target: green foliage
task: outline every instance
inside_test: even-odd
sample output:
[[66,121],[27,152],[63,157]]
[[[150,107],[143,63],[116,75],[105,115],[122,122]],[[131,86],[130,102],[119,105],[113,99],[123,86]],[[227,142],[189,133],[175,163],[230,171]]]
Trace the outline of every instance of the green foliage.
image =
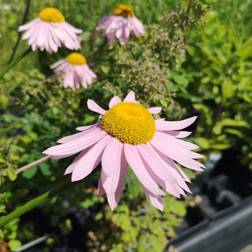
[[[197,131],[192,138],[206,154],[223,151],[233,145],[245,166],[252,166],[251,125],[252,113],[250,109],[252,102],[252,93],[251,82],[252,22],[250,18],[252,6],[249,0],[230,0],[226,1],[208,0],[204,1],[194,0],[174,0],[144,1],[140,0],[122,1],[133,5],[138,17],[145,23],[146,34],[138,39],[133,39],[123,47],[117,44],[110,46],[94,32],[98,20],[103,16],[109,14],[118,1],[113,0],[105,1],[71,1],[62,0],[58,1],[32,1],[29,19],[33,18],[41,8],[49,4],[60,8],[68,21],[84,30],[82,51],[100,78],[91,88],[74,91],[60,87],[51,74],[49,65],[68,54],[68,50],[62,50],[55,56],[34,52],[8,73],[0,83],[0,184],[1,188],[0,201],[0,215],[10,212],[14,207],[51,188],[57,179],[62,176],[71,159],[49,161],[26,171],[17,179],[16,168],[40,158],[43,150],[52,145],[62,136],[74,133],[76,127],[92,123],[97,120],[97,116],[87,110],[86,101],[90,97],[106,108],[109,98],[113,95],[125,96],[129,89],[136,91],[139,100],[149,106],[163,106],[162,116],[171,119],[180,119],[192,114],[200,113]],[[141,186],[133,174],[129,172],[125,191],[117,209],[112,213],[104,199],[96,196],[97,174],[93,174],[85,180],[85,186],[76,186],[63,196],[56,196],[40,211],[48,217],[48,226],[61,229],[69,233],[73,227],[70,219],[66,217],[69,207],[83,208],[91,210],[99,209],[90,220],[92,228],[88,231],[87,245],[91,251],[163,251],[170,237],[175,235],[175,228],[186,213],[187,202],[168,197],[165,200],[165,211],[161,213],[153,208],[144,197]],[[16,1],[1,1],[0,22],[6,24],[0,26],[0,44],[2,52],[0,66],[4,66],[8,59],[17,36],[16,29],[21,20],[19,14],[24,8],[24,2]],[[0,231],[0,240],[8,243],[12,249],[37,237],[39,233],[31,219],[24,222],[20,219],[14,221]],[[19,52],[26,48],[26,42],[21,42]],[[47,243],[48,247],[53,246],[55,241],[51,238]],[[194,172],[184,169],[191,178],[195,176]]]
[[[242,161],[246,160],[244,164],[249,166],[251,162],[247,159],[250,154],[249,147],[251,140],[249,132],[251,127],[251,119],[252,113],[248,108],[252,105],[251,70],[251,38],[249,32],[245,33],[244,20],[241,20],[241,11],[248,11],[243,8],[250,6],[247,1],[243,1],[239,7],[234,3],[240,1],[230,1],[226,8],[234,8],[235,13],[230,12],[238,18],[222,18],[228,14],[221,11],[224,6],[215,2],[212,10],[208,12],[205,18],[205,25],[201,29],[191,30],[188,36],[190,39],[194,38],[187,48],[188,56],[186,61],[183,66],[181,75],[187,78],[186,91],[178,94],[186,105],[191,106],[200,112],[201,118],[198,127],[198,135],[201,135],[194,140],[206,151],[219,151],[224,150],[232,146],[237,149],[237,153],[241,153],[241,148],[243,151],[243,156]],[[241,30],[237,29],[239,26]],[[194,102],[191,102],[192,98]]]

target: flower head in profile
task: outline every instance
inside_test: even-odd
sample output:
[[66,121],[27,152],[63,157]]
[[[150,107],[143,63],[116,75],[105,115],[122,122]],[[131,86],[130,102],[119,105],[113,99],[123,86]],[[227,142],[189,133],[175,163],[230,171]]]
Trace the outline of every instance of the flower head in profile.
[[49,7],[40,11],[37,18],[26,24],[20,26],[19,31],[25,33],[21,36],[23,40],[27,40],[33,51],[38,49],[42,51],[45,50],[49,53],[57,52],[58,48],[62,45],[71,50],[75,50],[80,49],[80,39],[78,35],[83,31],[76,28],[71,25],[67,22],[62,14],[58,9]]
[[101,172],[98,187],[98,191],[100,195],[106,194],[110,206],[113,210],[117,205],[125,185],[125,179],[127,167],[130,166],[142,185],[146,195],[149,199],[153,206],[161,210],[163,209],[163,201],[164,191],[178,198],[186,192],[190,192],[186,182],[190,181],[178,165],[180,164],[193,170],[201,171],[204,165],[194,159],[202,158],[202,155],[191,151],[198,147],[194,144],[181,139],[187,137],[191,133],[182,130],[193,123],[197,117],[193,117],[180,121],[167,121],[163,119],[154,120],[153,115],[161,111],[161,107],[146,108],[135,100],[134,92],[130,92],[123,101],[117,96],[112,98],[107,111],[102,108],[92,100],[88,100],[87,105],[90,110],[100,114],[100,122],[89,126],[83,126],[76,129],[81,132],[68,136],[64,137],[58,140],[59,145],[49,148],[43,152],[53,158],[64,158],[79,153],[76,157],[71,165],[66,169],[65,174],[72,174],[72,181],[77,181],[83,179],[87,176],[101,163]]
[[54,71],[57,77],[57,78],[62,84],[65,88],[69,87],[75,90],[81,87],[82,86],[85,88],[89,86],[93,81],[95,78],[96,80],[96,75],[89,67],[85,58],[81,53],[73,52],[68,55],[65,59],[60,60],[52,65],[51,67]]
[[119,4],[114,10],[112,15],[103,17],[97,27],[97,31],[102,31],[110,43],[111,42],[112,42],[116,39],[118,39],[121,45],[125,44],[129,39],[131,35],[138,37],[144,34],[144,28],[142,24],[139,20],[135,15],[133,10],[131,6],[126,5],[122,4]]

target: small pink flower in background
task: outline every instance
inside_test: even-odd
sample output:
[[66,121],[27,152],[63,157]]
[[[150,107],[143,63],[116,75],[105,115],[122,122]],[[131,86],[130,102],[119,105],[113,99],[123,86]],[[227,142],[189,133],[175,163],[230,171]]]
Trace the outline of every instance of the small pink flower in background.
[[195,160],[204,156],[191,151],[198,147],[194,144],[181,139],[189,136],[191,132],[181,130],[192,124],[197,118],[193,117],[180,121],[167,121],[163,119],[159,119],[155,120],[152,115],[161,112],[161,107],[155,107],[147,109],[136,101],[134,92],[130,92],[123,101],[116,96],[110,100],[109,107],[107,111],[102,108],[92,100],[87,101],[88,108],[100,115],[100,122],[89,126],[83,126],[76,129],[81,132],[68,136],[64,137],[58,140],[59,145],[51,147],[44,151],[44,154],[48,155],[53,158],[64,158],[79,153],[76,157],[71,165],[66,169],[65,174],[72,174],[72,181],[77,181],[83,179],[87,176],[101,163],[101,173],[98,185],[98,191],[100,195],[106,194],[110,206],[113,210],[117,205],[125,185],[126,170],[129,165],[143,186],[146,195],[154,207],[163,210],[163,202],[164,190],[168,193],[179,198],[187,192],[191,192],[186,183],[191,181],[189,179],[178,165],[178,163],[195,171],[201,171],[204,165]]
[[69,87],[75,90],[81,87],[82,86],[85,88],[89,86],[93,81],[95,78],[96,80],[96,75],[89,67],[85,58],[82,54],[75,52],[74,52],[70,54],[64,59],[60,60],[52,65],[51,68],[55,70],[54,71],[57,77],[60,82],[65,88]]
[[113,12],[113,15],[109,16],[105,16],[99,23],[97,27],[97,31],[102,31],[109,41],[110,42],[114,42],[115,39],[118,39],[121,45],[125,44],[129,39],[131,35],[138,37],[144,34],[144,28],[142,23],[141,22],[134,14],[132,7],[127,5],[121,4],[119,4],[115,9]]
[[71,50],[76,50],[80,49],[80,39],[78,35],[83,31],[76,28],[71,25],[67,22],[62,14],[57,8],[50,8],[45,8],[39,13],[38,17],[30,22],[19,27],[19,31],[25,33],[21,36],[23,40],[28,40],[28,44],[31,46],[33,51],[38,49],[42,51],[45,50],[49,53],[57,52],[58,48],[62,45]]

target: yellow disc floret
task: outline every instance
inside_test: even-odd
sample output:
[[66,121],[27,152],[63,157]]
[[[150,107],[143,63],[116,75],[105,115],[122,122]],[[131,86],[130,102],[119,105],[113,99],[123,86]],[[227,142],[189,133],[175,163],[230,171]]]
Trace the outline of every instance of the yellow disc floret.
[[82,65],[87,64],[86,58],[81,54],[76,52],[69,54],[66,58],[66,59],[69,64],[76,65]]
[[150,112],[143,106],[137,103],[129,102],[123,102],[114,106],[105,113],[101,121],[101,127],[107,132],[111,135],[119,140],[124,143],[133,144],[133,145],[144,144],[150,141],[153,137],[155,133],[155,122]]
[[44,8],[44,9],[40,11],[39,15],[40,19],[46,22],[59,23],[64,22],[65,20],[65,19],[61,12],[56,8],[48,7],[49,8]]
[[113,13],[114,15],[126,17],[130,17],[134,16],[134,12],[131,6],[122,4],[120,4],[114,9]]

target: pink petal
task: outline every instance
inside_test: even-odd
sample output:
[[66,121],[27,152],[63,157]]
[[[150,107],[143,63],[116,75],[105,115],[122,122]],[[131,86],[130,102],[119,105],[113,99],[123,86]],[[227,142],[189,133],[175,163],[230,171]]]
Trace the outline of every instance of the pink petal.
[[48,46],[50,47],[51,51],[56,53],[58,49],[58,45],[59,46],[57,42],[55,42],[54,37],[51,30],[49,30],[48,35]]
[[38,23],[40,20],[41,19],[37,18],[23,25],[19,26],[18,31],[20,32],[31,29],[34,25]]
[[166,165],[157,154],[155,150],[149,145],[144,145],[140,146],[139,144],[138,149],[144,161],[145,165],[145,166],[150,174],[153,178],[156,181],[169,193],[174,196],[179,198],[180,196],[180,190],[178,182],[176,180],[171,172],[168,172],[167,168],[165,167]]
[[90,128],[86,130],[72,135],[66,136],[62,138],[57,141],[59,143],[66,143],[71,142],[71,141],[90,134],[90,132],[94,131],[98,126],[94,127],[90,127]]
[[87,105],[89,109],[90,110],[99,114],[103,115],[107,112],[97,104],[93,100],[89,99],[88,98]]
[[132,91],[130,91],[127,95],[124,100],[124,102],[135,102],[135,93]]
[[61,64],[65,64],[66,61],[64,60],[66,59],[62,59],[58,61],[51,65],[51,69],[57,69],[63,65]]
[[157,114],[161,112],[162,108],[160,107],[151,107],[153,108],[149,108],[148,111],[152,114]]
[[190,182],[189,178],[183,173],[182,169],[177,166],[175,162],[163,154],[157,151],[157,152],[160,157],[165,163],[168,171],[177,179],[179,186],[185,190],[186,191],[190,193],[192,193],[191,192],[186,182]]
[[161,141],[156,138],[154,138],[151,142],[152,145],[158,150],[165,155],[179,163],[183,165],[184,166],[197,171],[202,171],[202,168],[204,168],[204,165],[194,160],[186,155],[180,154],[182,153],[172,146],[172,148],[171,148],[164,144],[163,141]]
[[109,143],[104,151],[102,159],[102,168],[107,176],[112,177],[113,177],[115,172],[116,174],[120,168],[120,165],[123,152],[123,144],[115,138],[112,138],[111,142]]
[[190,181],[186,175],[183,172],[176,164],[175,162],[160,152],[154,149],[151,145],[152,144],[148,144],[148,146],[151,150],[152,151],[152,155],[160,161],[163,165],[165,169],[164,171],[167,175],[172,177],[176,179],[179,186],[183,188],[185,190],[189,192],[191,192],[190,191],[185,181],[190,182]]
[[134,33],[134,35],[138,37],[139,36],[143,34],[144,34],[144,27],[138,18],[134,17],[131,17],[130,20],[131,25],[133,33]]
[[81,137],[77,139],[75,139],[70,142],[54,146],[49,148],[43,152],[45,154],[50,156],[54,156],[71,155],[78,153],[80,151],[84,150],[94,144],[107,135],[108,134],[104,131],[98,128],[97,128],[87,136]]
[[151,193],[146,189],[144,190],[147,197],[150,201],[153,206],[161,211],[165,210],[164,209],[163,202],[163,198],[160,196],[156,196]]
[[86,154],[87,150],[80,152],[70,165],[69,165],[65,171],[64,175],[66,175],[72,173],[72,172],[74,169],[74,168],[78,162],[81,157],[82,157]]
[[124,150],[126,159],[128,163],[143,186],[155,195],[158,196],[163,195],[163,193],[159,188],[155,182],[147,171],[141,159],[141,158],[136,149],[134,146],[128,144],[124,144]]
[[121,98],[117,96],[115,96],[110,100],[109,104],[109,108],[110,108],[116,105],[121,102]]
[[70,30],[71,28],[72,32],[79,34],[83,32],[82,30],[75,27],[70,24],[71,23],[65,22],[65,26],[67,26]]
[[118,188],[119,184],[122,163],[123,149],[123,144],[113,137],[112,139],[106,147],[103,153],[102,160],[102,170],[105,174],[106,175],[106,179],[103,183],[103,187],[107,195],[109,204],[111,208],[112,209],[113,209],[117,206],[118,202],[116,199],[115,194]]
[[203,158],[204,156],[196,152],[194,152],[190,150],[191,146],[191,143],[186,142],[175,138],[173,137],[167,138],[166,136],[162,135],[161,137],[158,131],[154,137],[157,141],[161,142],[167,146],[167,148],[168,148],[172,149],[178,153],[180,153],[180,155],[190,157],[188,158],[196,159]]
[[126,159],[124,153],[123,154],[121,160],[120,173],[119,177],[119,181],[117,189],[115,194],[115,198],[116,202],[119,202],[121,195],[125,187],[126,180],[127,168],[128,167]]
[[98,142],[82,157],[77,161],[77,163],[74,168],[72,174],[72,181],[77,181],[82,179],[89,175],[96,167],[99,163],[101,159],[102,153],[107,144],[111,141],[111,137],[108,135]]
[[[169,131],[168,134],[164,133],[165,132],[156,132],[156,137],[160,139],[162,139],[170,144],[172,144],[188,150],[193,150],[198,148],[198,146],[192,143],[188,142],[178,139],[177,139],[174,137],[170,135],[169,136]],[[201,158],[204,156],[200,156]]]
[[189,131],[166,131],[166,133],[177,138],[185,138],[191,135],[193,133]]
[[76,128],[76,130],[80,131],[84,131],[96,126],[98,126],[98,123],[94,123],[96,124],[85,126],[81,126]]
[[197,116],[193,116],[193,117],[183,120],[179,121],[167,121],[157,120],[155,121],[156,129],[162,131],[179,130],[187,127],[193,123],[194,123],[197,118]]

